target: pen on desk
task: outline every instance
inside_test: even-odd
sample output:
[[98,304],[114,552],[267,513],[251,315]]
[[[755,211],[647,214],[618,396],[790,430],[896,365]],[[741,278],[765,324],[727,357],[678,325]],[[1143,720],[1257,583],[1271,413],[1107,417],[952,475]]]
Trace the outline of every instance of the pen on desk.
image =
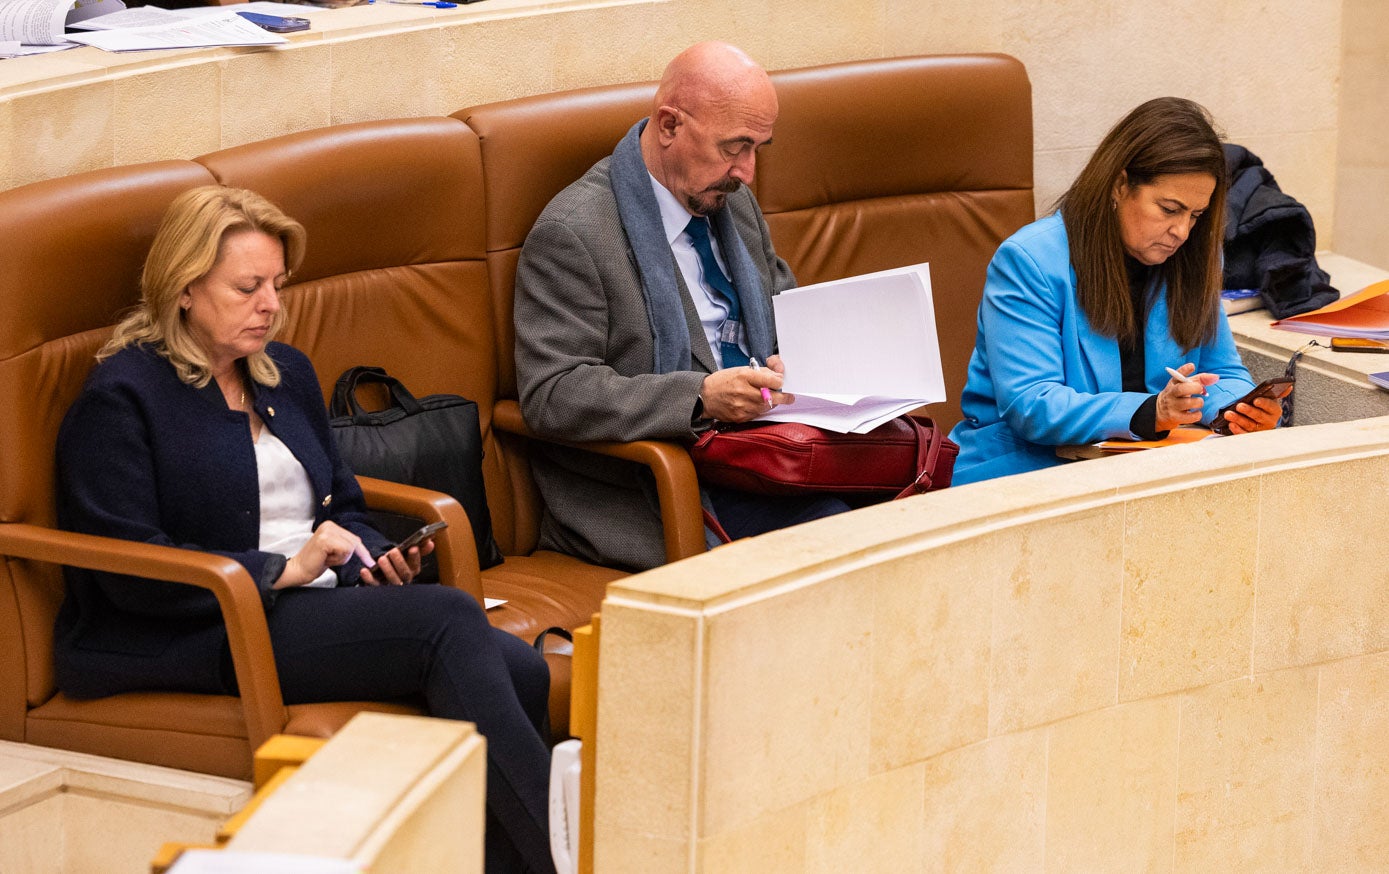
[[407,5],[432,7],[441,9],[456,8],[458,4],[447,0],[386,0],[387,4],[398,5]]
[[[772,409],[774,405],[771,398],[770,390],[766,387],[762,387],[760,390],[762,398],[766,404],[768,409]],[[749,361],[753,370],[760,370],[761,367],[756,358],[750,358]]]

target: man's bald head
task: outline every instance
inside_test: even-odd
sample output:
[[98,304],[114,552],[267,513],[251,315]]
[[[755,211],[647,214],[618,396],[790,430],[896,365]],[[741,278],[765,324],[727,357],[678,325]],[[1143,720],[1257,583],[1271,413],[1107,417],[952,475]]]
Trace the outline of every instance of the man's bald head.
[[776,95],[767,72],[741,49],[727,43],[712,41],[699,43],[683,51],[672,60],[664,72],[653,102],[653,115],[663,105],[676,105],[698,114],[701,109],[739,103],[769,105],[774,118],[777,105]]
[[729,194],[753,180],[756,150],[770,141],[778,110],[777,96],[767,73],[741,49],[723,42],[702,42],[687,49],[670,62],[657,89],[650,120],[642,136],[643,157],[650,172],[695,215],[706,215],[721,207]]

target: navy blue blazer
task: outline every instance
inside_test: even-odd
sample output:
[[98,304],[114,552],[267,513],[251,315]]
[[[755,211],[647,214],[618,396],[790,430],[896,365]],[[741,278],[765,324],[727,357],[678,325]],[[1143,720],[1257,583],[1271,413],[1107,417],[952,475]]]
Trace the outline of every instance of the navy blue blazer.
[[[228,408],[215,382],[200,390],[179,381],[172,364],[146,346],[127,347],[96,367],[63,421],[56,448],[58,521],[67,530],[216,553],[239,561],[258,585],[267,610],[273,609],[274,589],[287,557],[259,551],[259,491],[256,462],[247,413]],[[67,568],[67,596],[54,629],[57,686],[73,697],[96,697],[137,689],[169,689],[214,693],[234,692],[223,621],[214,595],[198,587]],[[254,406],[266,425],[305,467],[315,498],[315,527],[329,519],[359,535],[374,554],[386,550],[390,543],[367,524],[360,487],[337,453],[318,380],[306,355],[284,344],[271,343],[266,350],[281,370],[281,384],[273,388],[253,384]],[[355,559],[337,570],[340,582],[354,583],[362,565]]]
[[[1129,427],[1133,415],[1150,394],[1124,391],[1118,340],[1094,332],[1078,300],[1066,229],[1059,212],[1024,227],[1002,243],[988,267],[985,290],[979,310],[976,341],[961,402],[964,418],[949,435],[960,447],[952,482],[957,485],[1059,464],[1055,446],[1133,437]],[[1254,387],[1239,356],[1222,309],[1213,341],[1191,350],[1182,348],[1170,335],[1166,289],[1161,288],[1151,307],[1144,332],[1145,387],[1154,395],[1170,380],[1164,368],[1194,361],[1197,371],[1217,374],[1221,380],[1207,389],[1201,421],[1208,424],[1218,412]]]

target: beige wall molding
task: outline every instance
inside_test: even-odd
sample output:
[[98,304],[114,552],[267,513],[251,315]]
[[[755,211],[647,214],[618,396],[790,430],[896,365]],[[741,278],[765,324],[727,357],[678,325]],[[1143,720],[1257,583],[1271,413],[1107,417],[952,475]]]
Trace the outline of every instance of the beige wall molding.
[[613,583],[602,612],[594,870],[743,871],[1131,870],[1150,867],[1192,870],[1365,869],[1388,851],[1378,812],[1389,802],[1389,756],[1379,739],[1389,727],[1389,544],[1382,536],[1381,496],[1389,485],[1389,418],[1298,428],[1095,461],[938,492],[775,533]]
[[1251,147],[1314,215],[1322,248],[1336,248],[1343,231],[1355,257],[1389,269],[1380,205],[1389,199],[1389,157],[1368,147],[1384,128],[1384,89],[1389,80],[1389,22],[1377,0],[1323,0],[1278,4],[1249,0],[1195,6],[1095,0],[1039,6],[1031,0],[488,0],[447,11],[376,5],[337,10],[305,9],[315,26],[277,50],[199,50],[115,55],[88,48],[0,64],[0,189],[99,167],[192,156],[277,135],[335,123],[416,115],[443,115],[467,105],[590,85],[653,79],[675,51],[703,38],[737,41],[771,69],[867,58],[950,52],[1004,52],[1025,62],[1033,83],[1038,209],[1044,211],[1068,184],[1107,128],[1139,101],[1163,94],[1183,94],[1207,104],[1232,140]]

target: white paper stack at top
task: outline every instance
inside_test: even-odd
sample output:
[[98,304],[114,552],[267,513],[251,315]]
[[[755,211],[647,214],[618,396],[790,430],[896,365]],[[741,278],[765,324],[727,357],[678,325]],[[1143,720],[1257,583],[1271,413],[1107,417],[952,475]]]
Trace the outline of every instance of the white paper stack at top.
[[799,422],[838,432],[864,433],[905,412],[945,399],[928,264],[923,264],[793,289],[773,297],[779,347],[786,374],[784,390],[796,394],[796,403],[778,407],[758,418],[762,421]]

